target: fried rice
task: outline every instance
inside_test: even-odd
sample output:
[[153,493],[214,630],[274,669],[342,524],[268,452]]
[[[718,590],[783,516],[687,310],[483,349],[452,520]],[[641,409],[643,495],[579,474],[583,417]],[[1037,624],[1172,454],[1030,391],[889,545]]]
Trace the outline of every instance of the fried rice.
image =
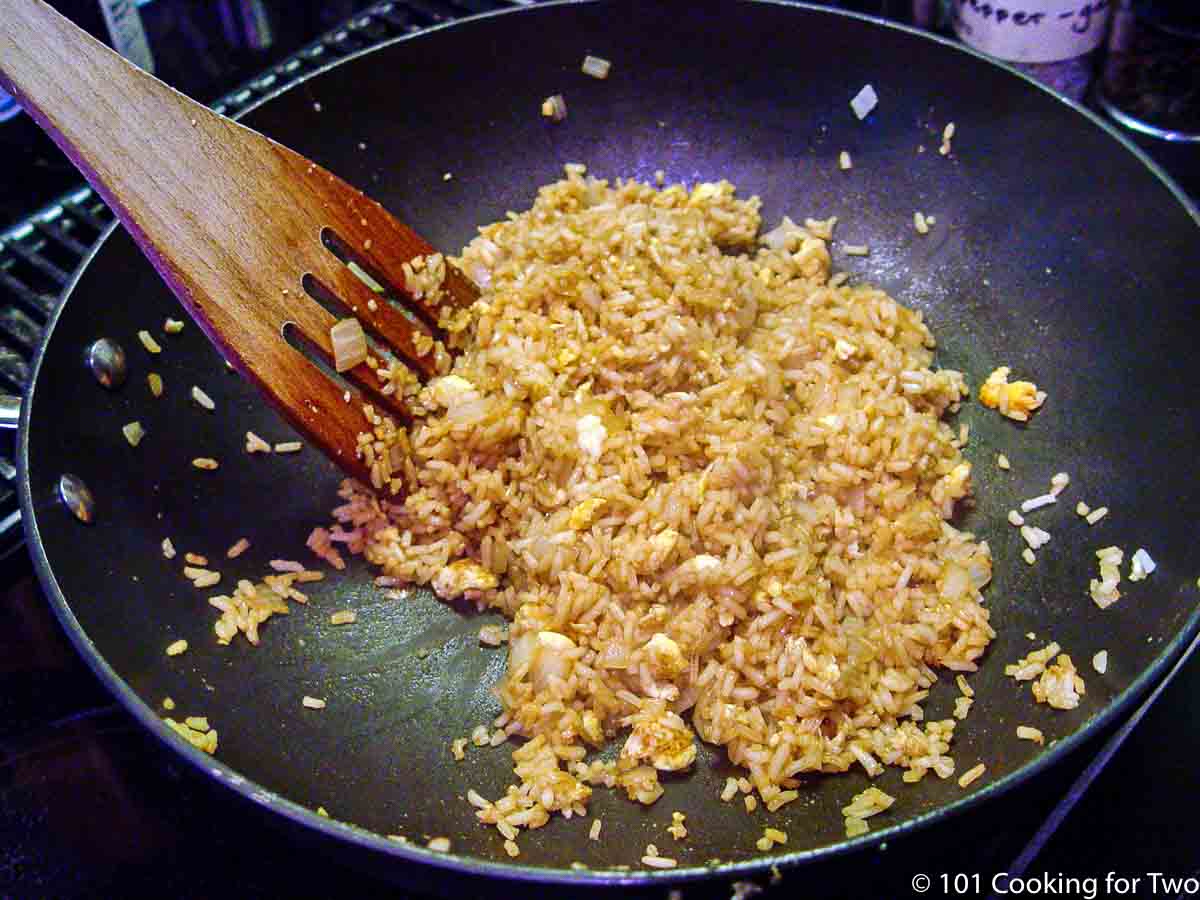
[[[971,672],[994,634],[980,593],[992,573],[988,546],[947,522],[970,488],[970,469],[944,418],[967,392],[960,372],[932,369],[934,339],[920,316],[877,289],[830,275],[833,220],[783,224],[760,238],[759,199],[739,199],[728,182],[657,188],[627,180],[611,185],[571,165],[565,179],[540,189],[531,210],[483,228],[454,263],[481,286],[474,307],[442,317],[456,356],[444,375],[420,386],[398,366],[379,366],[380,375],[413,406],[413,423],[403,429],[370,408],[360,446],[379,492],[345,481],[333,523],[310,547],[363,554],[393,584],[431,585],[443,599],[463,596],[510,618],[508,669],[497,690],[504,712],[493,725],[514,741],[515,782],[501,799],[472,798],[479,818],[505,834],[543,825],[554,812],[584,815],[594,786],[614,787],[647,805],[664,793],[658,775],[693,767],[700,741],[724,749],[771,811],[796,798],[804,773],[904,767],[906,780],[953,776],[953,720],[925,722],[922,705],[940,670]],[[616,761],[599,761],[595,753],[613,740],[622,743]]]

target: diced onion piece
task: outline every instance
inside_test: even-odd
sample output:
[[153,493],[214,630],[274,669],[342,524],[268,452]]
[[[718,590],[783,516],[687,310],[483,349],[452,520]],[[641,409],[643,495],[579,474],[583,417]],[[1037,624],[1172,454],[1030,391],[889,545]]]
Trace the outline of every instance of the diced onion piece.
[[245,448],[247,453],[271,453],[272,449],[271,445],[251,431],[247,431]]
[[1131,566],[1130,581],[1136,581],[1141,580],[1154,571],[1157,565],[1144,549],[1140,548],[1132,555]]
[[541,108],[541,112],[543,116],[556,123],[561,122],[567,118],[567,107],[563,96],[560,94],[547,97],[543,102]]
[[611,62],[603,58],[587,55],[582,63],[582,73],[598,79],[606,79],[611,69]]
[[1138,561],[1141,567],[1146,574],[1152,573],[1157,567],[1154,561],[1144,549],[1140,548],[1134,554],[1134,559]]
[[850,102],[850,104],[857,118],[860,120],[864,119],[878,104],[878,97],[875,91],[871,85],[867,83]]
[[354,261],[348,261],[347,266],[354,275],[376,294],[383,294],[386,292],[384,287],[368,273],[364,270]]
[[133,447],[137,447],[145,434],[145,430],[139,421],[132,421],[122,427],[122,431],[128,443]]
[[337,372],[344,372],[366,361],[368,349],[365,334],[359,321],[353,318],[339,320],[330,330],[330,337],[333,350],[335,368]]

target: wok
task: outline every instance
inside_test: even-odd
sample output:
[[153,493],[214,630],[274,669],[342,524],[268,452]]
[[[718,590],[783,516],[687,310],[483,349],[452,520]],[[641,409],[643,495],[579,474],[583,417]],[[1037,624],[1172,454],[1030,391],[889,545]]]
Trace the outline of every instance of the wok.
[[[291,457],[246,457],[241,446],[247,429],[275,441],[292,435],[192,326],[150,360],[134,337],[179,308],[125,232],[113,231],[83,269],[49,328],[22,411],[19,450],[22,507],[35,566],[55,611],[83,656],[137,719],[202,771],[314,837],[445,887],[447,876],[569,881],[576,886],[665,882],[714,874],[740,877],[870,845],[992,799],[1055,761],[1130,706],[1196,632],[1195,437],[1200,402],[1190,370],[1200,318],[1190,275],[1200,249],[1196,210],[1148,160],[1099,120],[1012,72],[947,42],[860,16],[773,4],[558,4],[474,18],[354,56],[263,102],[243,120],[358,184],[443,249],[461,248],[477,225],[530,205],[535,189],[578,161],[600,176],[693,182],[724,177],[763,199],[764,218],[838,215],[838,238],[872,247],[866,259],[834,253],[835,266],[921,310],[939,340],[938,365],[962,370],[975,387],[1000,364],[1037,380],[1050,399],[1026,428],[968,402],[957,418],[970,426],[976,502],[957,523],[989,540],[997,576],[986,594],[998,634],[973,682],[977,703],[952,745],[960,772],[983,760],[988,773],[968,791],[931,776],[910,787],[891,769],[874,782],[899,798],[862,839],[845,840],[840,808],[870,782],[861,772],[806,779],[800,800],[771,815],[716,801],[731,766],[721,753],[705,747],[692,773],[669,781],[666,796],[648,810],[598,789],[591,810],[605,822],[600,842],[587,840],[590,819],[559,820],[521,837],[521,858],[509,861],[496,831],[479,826],[463,797],[470,787],[495,798],[512,779],[509,747],[477,751],[455,764],[448,745],[499,711],[490,689],[505,667],[504,650],[479,647],[476,632],[489,620],[417,595],[388,600],[360,560],[312,589],[310,604],[265,625],[262,647],[216,645],[212,609],[159,550],[162,539],[214,559],[228,583],[263,572],[269,559],[302,557],[305,535],[335,504],[340,472],[311,449]],[[1088,685],[1082,705],[1065,713],[1034,704],[1028,687],[1002,675],[1005,664],[1054,639],[1074,658]],[[1086,596],[1099,546],[1147,547],[1160,568],[1105,612]],[[1020,560],[1021,539],[1003,515],[1064,469],[1074,478],[1062,504],[1038,516],[1055,537],[1032,568]],[[131,376],[120,390],[104,390],[81,363],[85,346],[105,336],[128,349]],[[167,695],[180,715],[206,715],[221,735],[215,758],[183,745],[160,722]],[[96,497],[95,523],[78,523],[57,497],[62,473],[80,476]],[[678,871],[644,872],[637,861],[650,841],[682,860]],[[879,108],[859,122],[847,102],[868,82],[879,92]],[[556,126],[538,115],[542,99],[563,92],[570,117]],[[788,832],[788,844],[764,856],[753,845],[767,823]],[[927,702],[927,716],[948,717],[956,690],[942,683]],[[1090,530],[1071,510],[1079,498],[1113,512]],[[613,60],[607,81],[579,74],[586,53]],[[689,837],[677,846],[663,831],[675,809],[687,814]],[[138,418],[148,434],[136,451],[124,442],[120,426]],[[187,395],[197,384],[215,399],[216,414],[200,411]],[[1015,738],[1018,723],[1043,729],[1046,748]],[[359,615],[354,627],[330,627],[329,612],[350,607]],[[958,127],[950,159],[936,152],[944,123]],[[197,473],[188,462],[201,454],[223,460],[219,472]],[[163,375],[165,396],[152,400],[144,382],[151,368]],[[913,231],[914,210],[937,216],[929,236]],[[222,554],[241,535],[253,545],[235,564]],[[1098,676],[1087,663],[1099,649],[1109,650],[1108,673]],[[450,855],[422,849],[437,834],[453,838]],[[328,698],[322,711],[301,708],[303,694]],[[181,637],[192,649],[169,658],[163,648]],[[842,149],[855,161],[849,173],[836,166]],[[1013,460],[1010,473],[994,466],[998,451]]]

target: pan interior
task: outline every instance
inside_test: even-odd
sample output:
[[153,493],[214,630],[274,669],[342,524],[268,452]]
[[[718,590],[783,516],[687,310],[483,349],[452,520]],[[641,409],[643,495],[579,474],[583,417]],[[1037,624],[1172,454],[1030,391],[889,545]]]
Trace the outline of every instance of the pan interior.
[[[1006,70],[915,34],[831,12],[762,4],[692,8],[681,18],[655,3],[545,7],[466,22],[357,57],[263,104],[245,121],[359,185],[440,247],[457,251],[481,224],[530,205],[536,188],[578,161],[600,176],[692,182],[725,178],[763,199],[765,220],[837,215],[839,240],[872,247],[865,259],[834,252],[835,265],[922,311],[939,341],[939,365],[960,369],[975,387],[999,364],[1038,381],[1050,400],[1027,428],[968,403],[957,419],[970,425],[977,501],[961,522],[992,544],[997,574],[987,594],[998,635],[974,684],[977,705],[953,744],[960,771],[985,761],[984,789],[1055,751],[1015,739],[1016,725],[1032,724],[1060,743],[1106,710],[1195,623],[1195,426],[1200,404],[1187,371],[1200,318],[1187,272],[1200,249],[1195,221],[1155,173],[1093,121]],[[452,837],[455,853],[504,861],[500,836],[477,825],[463,798],[469,788],[494,798],[512,781],[509,748],[473,749],[457,764],[448,745],[499,712],[489,689],[503,671],[504,651],[479,647],[478,627],[498,619],[444,606],[423,592],[390,600],[358,559],[312,588],[310,603],[265,625],[262,647],[218,646],[211,629],[216,613],[159,550],[162,539],[211,559],[225,587],[265,572],[269,559],[308,559],[303,540],[335,504],[339,472],[308,447],[297,455],[246,456],[245,431],[279,442],[294,436],[190,324],[152,358],[136,342],[139,329],[157,330],[179,307],[123,231],[114,233],[90,263],[58,318],[39,364],[25,439],[26,497],[60,614],[77,620],[85,653],[104,660],[129,689],[123,698],[158,711],[170,695],[180,715],[207,715],[220,734],[219,760],[265,790],[381,834]],[[869,783],[861,773],[807,779],[800,800],[771,815],[716,801],[731,767],[721,753],[703,752],[692,774],[669,782],[666,796],[648,810],[598,789],[591,810],[605,821],[602,841],[587,840],[590,819],[559,820],[521,838],[521,863],[541,867],[634,865],[650,841],[687,863],[751,860],[765,824],[788,832],[787,852],[829,847],[843,840],[841,807]],[[1083,705],[1067,713],[1034,704],[1028,688],[1003,676],[1003,665],[1054,639],[1073,656],[1088,685]],[[1160,569],[1104,612],[1086,597],[1098,547],[1148,548]],[[1033,568],[1020,561],[1021,539],[1003,515],[1063,470],[1073,477],[1066,499],[1042,521],[1055,537]],[[909,787],[891,770],[874,782],[900,799],[872,824],[878,831],[962,802],[969,792],[933,777]],[[111,393],[93,382],[81,362],[84,346],[103,335],[123,343],[132,361],[129,382]],[[60,473],[77,473],[97,494],[97,523],[82,527],[54,499]],[[856,120],[848,100],[871,83],[881,103],[865,121]],[[538,115],[543,98],[564,94],[570,117],[556,126]],[[1079,498],[1113,513],[1091,530],[1071,512]],[[588,79],[578,68],[588,52],[613,61],[608,80]],[[949,717],[955,692],[943,685],[928,702],[927,716]],[[687,813],[688,841],[676,847],[664,830],[676,810]],[[138,419],[148,435],[136,450],[125,444],[120,426]],[[937,215],[936,229],[922,237],[910,225],[914,211]],[[958,130],[949,159],[936,151],[947,122]],[[187,397],[196,384],[216,401],[210,414]],[[330,612],[355,609],[356,625],[331,627]],[[243,535],[252,548],[234,562],[223,553]],[[1092,673],[1088,660],[1107,648],[1108,673]],[[159,400],[145,388],[151,370],[167,385]],[[221,461],[215,473],[190,467],[197,455]],[[165,646],[186,638],[188,653],[167,658]],[[325,698],[325,710],[303,709],[303,695]],[[854,158],[849,173],[836,165],[841,150]],[[1000,451],[1013,461],[1009,473],[994,466]]]

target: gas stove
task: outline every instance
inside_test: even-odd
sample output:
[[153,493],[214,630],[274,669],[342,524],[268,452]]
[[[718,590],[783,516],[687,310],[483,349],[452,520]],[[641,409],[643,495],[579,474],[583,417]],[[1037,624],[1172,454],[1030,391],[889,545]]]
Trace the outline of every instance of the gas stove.
[[[21,536],[11,437],[0,434],[0,649],[0,897],[175,896],[419,896],[404,888],[303,850],[254,808],[177,761],[117,704],[71,648],[37,585]],[[790,871],[759,885],[704,884],[679,888],[682,898],[746,896],[877,897],[1046,895],[1071,896],[1192,896],[1200,863],[1189,799],[1196,791],[1200,733],[1189,725],[1200,717],[1200,658],[1188,661],[1127,738],[1119,729],[1096,737],[1059,765],[991,803],[867,852]],[[112,215],[90,189],[79,185],[54,199],[0,235],[0,391],[21,392],[40,336],[68,281],[112,222]],[[515,5],[505,0],[412,0],[372,4],[343,25],[314,39],[212,103],[221,112],[236,113],[293,79],[376,42],[474,12]],[[1193,196],[1200,197],[1200,148],[1134,137]],[[859,11],[895,13],[894,5],[877,3]],[[1010,883],[998,877],[1005,872],[1020,876]]]

